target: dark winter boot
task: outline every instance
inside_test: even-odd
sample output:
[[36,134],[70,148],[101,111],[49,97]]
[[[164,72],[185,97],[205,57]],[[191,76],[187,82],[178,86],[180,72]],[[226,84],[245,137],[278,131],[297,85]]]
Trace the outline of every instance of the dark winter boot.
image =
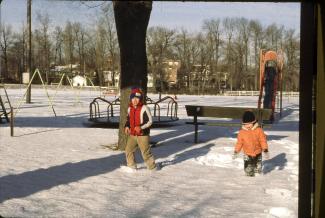
[[255,176],[254,167],[249,165],[246,169],[245,167],[245,172],[246,176],[251,176],[251,177]]
[[260,175],[262,172],[262,155],[260,154],[258,155],[257,155],[255,159],[256,159],[256,165],[255,170],[254,168],[255,173],[259,173]]
[[246,176],[255,176],[255,171],[254,173],[255,166],[254,162],[253,157],[247,156],[249,155],[244,155],[244,169]]

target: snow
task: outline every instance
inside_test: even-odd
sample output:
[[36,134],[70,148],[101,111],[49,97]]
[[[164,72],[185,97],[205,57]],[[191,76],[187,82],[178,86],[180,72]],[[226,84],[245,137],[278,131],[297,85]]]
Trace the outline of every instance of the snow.
[[276,217],[292,217],[293,215],[292,211],[291,211],[284,207],[275,207],[270,209],[270,214]]
[[[232,155],[239,127],[199,126],[199,143],[193,144],[194,127],[184,123],[193,119],[187,116],[184,105],[193,104],[224,106],[257,107],[257,96],[200,96],[178,95],[179,106],[178,113],[180,120],[167,127],[151,129],[151,141],[158,142],[152,150],[157,162],[161,164],[161,170],[152,172],[147,170],[139,153],[137,151],[138,170],[132,172],[125,168],[125,157],[123,152],[110,150],[101,145],[118,143],[118,130],[110,128],[89,128],[84,125],[89,116],[89,104],[93,98],[98,96],[100,92],[90,89],[72,90],[68,88],[59,90],[53,102],[57,117],[54,116],[43,89],[32,88],[32,104],[23,104],[15,120],[14,137],[10,137],[10,129],[8,124],[0,124],[0,215],[6,217],[227,217],[260,218],[283,217],[298,217],[298,132],[299,103],[297,97],[284,97],[283,118],[265,130],[268,139],[270,154],[269,160],[264,160],[263,174],[253,177],[245,177],[242,156],[232,161]],[[11,88],[7,90],[13,105],[17,106],[24,93],[23,88]],[[159,95],[149,94],[152,99],[157,100]],[[55,90],[49,89],[50,96],[54,96]],[[110,96],[106,99],[113,100],[115,96]]]

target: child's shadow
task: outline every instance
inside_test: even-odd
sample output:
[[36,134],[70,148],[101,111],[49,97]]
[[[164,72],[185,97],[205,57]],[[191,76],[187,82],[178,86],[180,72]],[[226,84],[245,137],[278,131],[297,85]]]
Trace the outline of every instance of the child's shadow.
[[270,172],[275,169],[279,170],[283,170],[286,165],[287,161],[286,154],[284,153],[280,153],[271,159],[263,161],[263,174],[266,174]]

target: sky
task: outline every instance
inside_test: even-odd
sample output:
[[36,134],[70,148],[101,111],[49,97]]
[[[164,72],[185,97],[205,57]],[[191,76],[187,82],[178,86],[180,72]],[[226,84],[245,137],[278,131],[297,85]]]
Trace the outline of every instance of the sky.
[[[158,25],[170,28],[177,29],[183,27],[188,30],[194,32],[200,32],[203,20],[230,17],[244,17],[248,19],[255,19],[260,21],[265,26],[274,23],[280,26],[281,25],[288,29],[295,29],[299,33],[300,23],[300,3],[245,3],[213,2],[153,2],[153,7],[149,23],[149,27]],[[79,21],[87,25],[92,25],[96,19],[96,15],[100,7],[94,7],[104,3],[98,1],[83,3],[79,1],[65,1],[43,0],[32,0],[32,18],[34,21],[36,12],[48,13],[53,25],[60,25],[64,24],[66,20],[75,21]],[[1,22],[12,25],[16,29],[22,26],[23,23],[26,22],[26,0],[4,0],[1,4]]]

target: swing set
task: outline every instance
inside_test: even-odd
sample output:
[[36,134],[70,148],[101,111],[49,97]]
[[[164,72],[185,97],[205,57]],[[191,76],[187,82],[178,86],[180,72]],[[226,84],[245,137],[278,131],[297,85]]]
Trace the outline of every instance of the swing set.
[[[62,74],[60,81],[55,89],[55,94],[51,97],[49,94],[47,86],[44,82],[41,73],[38,68],[36,69],[33,74],[27,86],[23,95],[18,101],[18,106],[14,108],[11,106],[7,91],[6,90],[4,84],[0,84],[0,91],[4,90],[4,94],[0,93],[0,122],[1,124],[3,118],[8,122],[10,122],[11,132],[11,136],[13,136],[14,119],[17,115],[20,110],[21,106],[22,106],[28,91],[36,77],[38,76],[41,82],[43,88],[46,94],[48,101],[48,105],[51,109],[54,115],[54,117],[57,117],[56,111],[55,111],[53,103],[57,94],[58,90],[62,85],[64,78],[66,78],[71,88],[75,93],[75,101],[76,103],[80,103],[80,91],[82,88],[82,86],[79,86],[78,90],[76,90],[72,83],[72,79],[69,78],[67,74]],[[90,78],[86,77],[86,81],[87,80],[91,82],[93,88],[96,89],[96,88]],[[7,103],[9,106],[8,108],[6,105]],[[9,117],[10,114],[10,119]]]

